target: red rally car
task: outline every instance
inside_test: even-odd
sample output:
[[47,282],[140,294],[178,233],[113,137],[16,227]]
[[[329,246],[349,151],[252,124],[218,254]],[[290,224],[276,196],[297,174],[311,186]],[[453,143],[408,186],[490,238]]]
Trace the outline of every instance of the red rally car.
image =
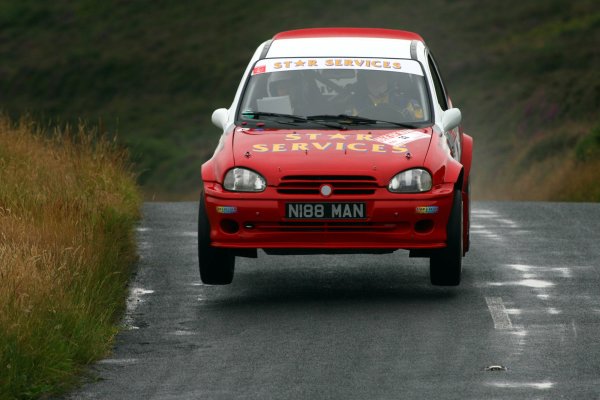
[[357,28],[316,28],[282,32],[260,45],[249,62],[231,106],[213,111],[212,122],[224,131],[212,158],[202,166],[203,189],[199,205],[198,247],[201,280],[208,284],[229,284],[233,279],[236,256],[256,257],[258,248],[268,254],[383,253],[403,249],[410,250],[410,257],[430,257],[430,278],[433,285],[456,285],[460,283],[462,259],[469,247],[469,182],[473,139],[462,132],[460,110],[452,106],[434,59],[421,37],[415,33],[397,30]]

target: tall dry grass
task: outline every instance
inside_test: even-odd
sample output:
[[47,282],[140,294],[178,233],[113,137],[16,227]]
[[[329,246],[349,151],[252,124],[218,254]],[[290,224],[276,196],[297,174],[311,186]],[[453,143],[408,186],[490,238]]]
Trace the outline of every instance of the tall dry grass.
[[107,353],[117,329],[115,325],[123,304],[131,265],[135,255],[134,226],[139,214],[140,197],[125,154],[114,143],[81,126],[76,129],[45,131],[27,119],[14,123],[0,114],[0,399],[38,398],[43,395],[61,392],[70,385],[81,366]]

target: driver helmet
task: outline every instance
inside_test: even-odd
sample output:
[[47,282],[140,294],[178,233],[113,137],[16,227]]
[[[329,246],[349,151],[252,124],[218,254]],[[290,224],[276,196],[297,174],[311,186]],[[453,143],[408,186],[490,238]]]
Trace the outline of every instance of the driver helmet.
[[380,97],[386,95],[389,90],[389,85],[387,72],[379,71],[370,71],[364,76],[366,86],[369,94],[376,97]]

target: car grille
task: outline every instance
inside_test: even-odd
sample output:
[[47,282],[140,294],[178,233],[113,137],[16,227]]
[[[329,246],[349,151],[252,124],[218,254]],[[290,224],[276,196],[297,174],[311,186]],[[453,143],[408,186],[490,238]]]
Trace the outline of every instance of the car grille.
[[375,178],[370,176],[352,175],[294,175],[292,176],[284,176],[277,188],[278,194],[295,195],[318,195],[320,186],[324,184],[329,184],[333,190],[332,195],[369,195],[374,194],[378,186]]

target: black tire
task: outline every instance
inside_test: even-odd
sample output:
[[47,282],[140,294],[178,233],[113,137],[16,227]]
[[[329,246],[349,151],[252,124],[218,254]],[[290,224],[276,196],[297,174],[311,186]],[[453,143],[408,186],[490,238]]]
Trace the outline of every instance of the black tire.
[[199,203],[198,234],[198,255],[200,276],[203,283],[214,285],[224,285],[229,284],[233,281],[235,266],[235,256],[229,253],[227,249],[216,248],[211,246],[210,237],[210,226],[207,215],[204,193],[202,193]]
[[463,245],[463,214],[462,193],[460,187],[454,191],[452,208],[447,227],[447,247],[441,250],[434,255],[430,257],[430,280],[433,285],[442,286],[455,286],[460,285],[462,269]]
[[[465,238],[465,242],[463,244],[463,258],[469,250],[470,246],[470,233],[471,211],[471,204],[470,179],[469,177],[466,185],[467,191],[466,191],[468,198],[467,210],[463,215],[463,227],[464,225],[464,220],[466,217],[466,232],[463,232],[463,237]],[[464,204],[464,199],[463,202]]]

